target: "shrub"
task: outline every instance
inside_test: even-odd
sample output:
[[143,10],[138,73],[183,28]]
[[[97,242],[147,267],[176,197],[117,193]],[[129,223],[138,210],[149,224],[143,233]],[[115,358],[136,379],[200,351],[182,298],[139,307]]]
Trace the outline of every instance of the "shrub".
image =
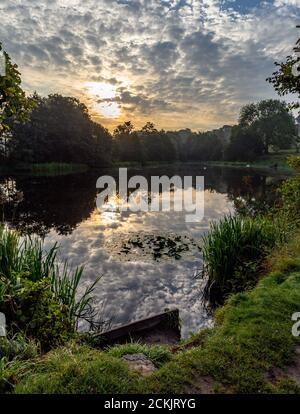
[[218,223],[212,223],[210,232],[203,239],[203,249],[204,271],[208,277],[206,292],[213,304],[222,303],[229,294],[238,292],[254,286],[258,278],[258,271],[262,260],[270,249],[274,246],[278,239],[280,229],[276,228],[271,220],[264,218],[259,218],[255,219],[238,216],[227,216]]
[[300,156],[292,156],[288,158],[288,165],[295,171],[295,175],[283,182],[279,190],[282,198],[283,209],[289,212],[291,218],[295,219],[299,222],[300,200]]
[[48,351],[53,347],[64,343],[72,332],[72,329],[69,317],[69,311],[68,307],[60,304],[56,301],[51,291],[51,286],[50,281],[46,279],[36,282],[23,279],[20,286],[13,295],[6,295],[0,304],[0,309],[6,316],[7,323],[13,332],[23,332],[28,338],[37,339],[40,343],[44,351]]
[[94,319],[97,315],[92,306],[93,299],[92,294],[98,279],[84,291],[81,297],[76,296],[83,272],[83,268],[77,268],[73,271],[69,269],[66,262],[63,267],[57,260],[57,244],[48,251],[44,251],[42,242],[38,239],[26,238],[22,240],[16,232],[0,226],[0,311],[5,313],[10,330],[15,333],[21,330],[25,332],[28,337],[38,339],[45,350],[57,344],[64,342],[68,335],[74,333],[81,318],[94,323]]

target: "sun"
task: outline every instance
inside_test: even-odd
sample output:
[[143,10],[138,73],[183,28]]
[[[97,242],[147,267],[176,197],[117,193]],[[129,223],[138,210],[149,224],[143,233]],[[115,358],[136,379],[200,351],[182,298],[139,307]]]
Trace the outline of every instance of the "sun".
[[117,97],[117,91],[116,86],[109,83],[101,82],[85,82],[85,88],[88,94],[92,99],[94,103],[93,107],[96,112],[107,118],[117,118],[120,116],[121,110],[120,106],[118,102],[112,100]]
[[116,97],[117,95],[116,86],[108,83],[100,82],[86,82],[85,86],[88,91],[89,94],[99,98],[102,99],[111,99]]

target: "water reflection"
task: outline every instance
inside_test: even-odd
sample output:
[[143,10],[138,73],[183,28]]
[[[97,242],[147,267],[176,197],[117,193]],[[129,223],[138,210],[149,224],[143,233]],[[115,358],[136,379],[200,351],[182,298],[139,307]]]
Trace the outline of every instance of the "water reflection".
[[[185,223],[185,212],[158,212],[136,213],[126,212],[122,214],[109,212],[101,213],[96,209],[96,181],[99,175],[108,174],[118,177],[118,171],[112,171],[55,177],[35,177],[17,176],[0,178],[0,193],[4,218],[7,223],[24,234],[36,234],[45,238],[46,248],[56,241],[60,244],[62,258],[67,259],[74,265],[85,264],[85,285],[99,275],[103,275],[97,290],[98,305],[105,308],[105,317],[112,318],[115,325],[156,314],[167,308],[179,307],[183,324],[183,336],[208,323],[208,317],[200,299],[201,295],[201,282],[195,276],[201,267],[201,253],[197,247],[203,233],[207,231],[211,220],[217,219],[237,208],[249,208],[253,210],[271,205],[276,197],[275,188],[280,177],[268,177],[243,171],[217,168],[204,170],[191,167],[185,167],[180,169],[152,169],[131,171],[129,176],[139,174],[149,179],[151,175],[187,176],[205,175],[205,219],[198,223]],[[129,254],[121,252],[121,247],[137,234],[142,241],[167,236],[173,240],[179,237],[188,239],[190,248],[180,254],[180,260],[167,255],[154,261],[153,255],[137,246],[131,250]]]

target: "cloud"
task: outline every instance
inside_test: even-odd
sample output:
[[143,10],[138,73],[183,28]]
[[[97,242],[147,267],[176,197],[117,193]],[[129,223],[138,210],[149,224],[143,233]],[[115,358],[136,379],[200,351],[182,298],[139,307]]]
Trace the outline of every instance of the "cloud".
[[[93,98],[85,95],[84,83],[94,81],[113,83],[119,92],[115,99],[122,106],[119,122],[129,117],[138,125],[149,119],[164,128],[190,127],[194,129],[207,129],[235,122],[240,106],[246,102],[276,96],[271,87],[264,79],[274,71],[274,61],[284,59],[290,52],[297,38],[296,25],[300,19],[300,8],[297,0],[277,0],[268,2],[256,0],[237,1],[209,0],[141,0],[47,0],[3,0],[0,7],[2,18],[0,30],[0,40],[20,67],[26,89],[43,93],[59,92],[80,97],[92,108]],[[112,121],[94,112],[96,119],[108,126],[112,126]]]

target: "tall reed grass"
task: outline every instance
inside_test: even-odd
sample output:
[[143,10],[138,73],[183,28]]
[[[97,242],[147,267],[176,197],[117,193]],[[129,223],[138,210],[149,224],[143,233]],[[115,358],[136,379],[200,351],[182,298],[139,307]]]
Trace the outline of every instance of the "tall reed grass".
[[275,245],[282,236],[281,229],[277,226],[269,218],[254,218],[228,215],[224,217],[220,222],[211,224],[211,228],[209,233],[203,237],[203,247],[204,273],[208,276],[208,281],[205,293],[209,298],[213,304],[217,304],[222,303],[229,294],[241,291],[251,287],[256,283],[259,276],[259,266],[269,250]]
[[87,320],[94,318],[96,314],[92,306],[94,289],[100,278],[98,278],[78,297],[79,286],[83,275],[83,266],[72,270],[65,261],[62,265],[57,258],[58,248],[57,243],[48,251],[44,250],[42,241],[38,239],[29,237],[21,238],[17,232],[8,229],[0,225],[0,300],[2,295],[12,292],[20,287],[22,283],[22,277],[35,283],[44,279],[49,280],[50,286],[53,296],[57,302],[68,307],[70,323],[75,331],[81,318]]

